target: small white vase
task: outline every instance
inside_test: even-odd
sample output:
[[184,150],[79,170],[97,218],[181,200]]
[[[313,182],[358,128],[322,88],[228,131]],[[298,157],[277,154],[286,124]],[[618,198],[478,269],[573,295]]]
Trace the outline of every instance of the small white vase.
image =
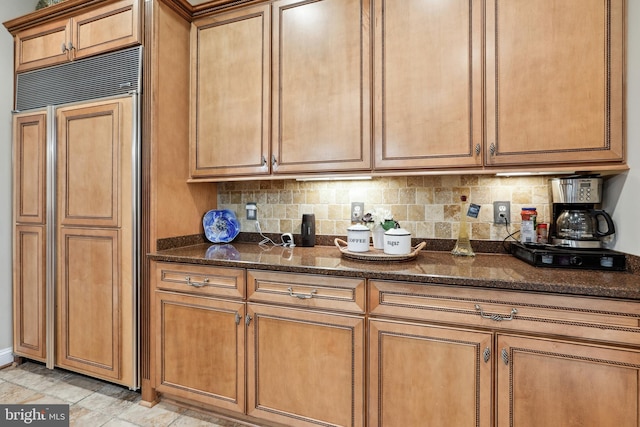
[[376,249],[384,249],[384,240],[385,230],[381,225],[377,225],[375,226],[374,226],[371,233],[372,235],[373,243],[373,247]]

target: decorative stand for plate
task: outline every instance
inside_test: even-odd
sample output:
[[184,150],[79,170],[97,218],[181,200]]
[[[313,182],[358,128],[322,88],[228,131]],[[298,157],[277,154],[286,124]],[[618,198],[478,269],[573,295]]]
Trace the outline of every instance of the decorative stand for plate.
[[340,251],[343,257],[355,260],[375,262],[384,261],[392,261],[396,262],[403,261],[407,261],[415,259],[421,250],[426,246],[426,242],[422,242],[415,246],[409,254],[400,255],[386,254],[383,250],[370,247],[369,252],[353,252],[348,250],[348,243],[341,239],[336,238],[334,242],[336,246]]

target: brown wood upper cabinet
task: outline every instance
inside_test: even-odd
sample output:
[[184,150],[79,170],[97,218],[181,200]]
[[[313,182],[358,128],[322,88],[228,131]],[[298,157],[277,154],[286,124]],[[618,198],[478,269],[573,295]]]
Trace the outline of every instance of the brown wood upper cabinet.
[[624,90],[623,83],[624,61],[624,0],[571,0],[559,2],[554,0],[524,1],[503,1],[491,0],[486,2],[486,164],[494,166],[528,164],[569,164],[576,165],[601,162],[624,162],[623,127]]
[[191,178],[195,179],[250,175],[344,172],[371,169],[370,56],[370,5],[368,0],[337,0],[303,1],[281,0],[269,5],[256,6],[195,21],[192,28]]
[[[402,3],[382,0],[375,4],[375,170],[402,169],[518,166],[577,166],[624,162],[623,110],[624,0],[516,1],[507,2],[468,0],[441,2],[406,1]],[[483,39],[486,45],[484,55],[482,48]]]
[[137,44],[141,41],[141,27],[139,19],[139,9],[138,0],[121,0],[109,2],[103,6],[95,8],[83,13],[59,19],[19,31],[15,35],[15,43],[16,47],[15,66],[16,72],[20,72],[53,65],[102,53]]
[[400,2],[383,0],[375,3],[375,166],[376,170],[463,167],[482,167],[482,161],[482,14],[482,2],[478,0],[456,0],[444,2],[426,2],[422,0],[411,0]]

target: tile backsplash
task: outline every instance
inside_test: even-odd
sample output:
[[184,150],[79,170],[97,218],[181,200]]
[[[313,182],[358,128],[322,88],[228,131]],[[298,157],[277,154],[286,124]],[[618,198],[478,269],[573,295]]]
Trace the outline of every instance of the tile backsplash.
[[[550,222],[549,176],[527,177],[498,177],[491,175],[454,175],[449,176],[425,176],[379,177],[363,181],[306,181],[284,180],[218,183],[218,209],[228,208],[236,213],[244,232],[255,232],[255,221],[246,220],[245,206],[249,202],[255,202],[258,207],[258,218],[262,231],[266,233],[300,233],[301,219],[303,213],[314,213],[316,218],[316,233],[320,235],[346,235],[346,229],[351,225],[350,216],[351,202],[363,202],[367,213],[379,207],[391,210],[395,219],[416,238],[456,239],[460,217],[460,195],[466,195],[469,202],[482,206],[477,219],[468,218],[472,240],[503,240],[509,233],[520,229],[520,208],[532,206],[537,207],[539,222]],[[509,227],[493,224],[493,201],[511,201],[511,215]]]

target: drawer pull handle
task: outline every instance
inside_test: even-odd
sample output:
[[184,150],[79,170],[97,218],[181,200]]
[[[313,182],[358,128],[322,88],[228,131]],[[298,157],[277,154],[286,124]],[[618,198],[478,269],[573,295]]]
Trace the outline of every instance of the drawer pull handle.
[[509,321],[514,320],[514,316],[519,312],[516,308],[512,308],[509,316],[497,314],[486,314],[480,306],[477,303],[474,310],[479,311],[480,316],[483,318],[492,320],[497,322],[504,321]]
[[209,282],[209,279],[207,278],[203,279],[202,283],[196,282],[191,281],[191,277],[190,276],[186,276],[185,279],[187,283],[187,285],[192,286],[198,288],[200,288],[204,286]]
[[291,297],[295,297],[301,299],[310,299],[314,297],[317,293],[317,289],[312,290],[310,293],[311,294],[294,293],[292,287],[290,287],[286,290],[288,290],[289,294]]

